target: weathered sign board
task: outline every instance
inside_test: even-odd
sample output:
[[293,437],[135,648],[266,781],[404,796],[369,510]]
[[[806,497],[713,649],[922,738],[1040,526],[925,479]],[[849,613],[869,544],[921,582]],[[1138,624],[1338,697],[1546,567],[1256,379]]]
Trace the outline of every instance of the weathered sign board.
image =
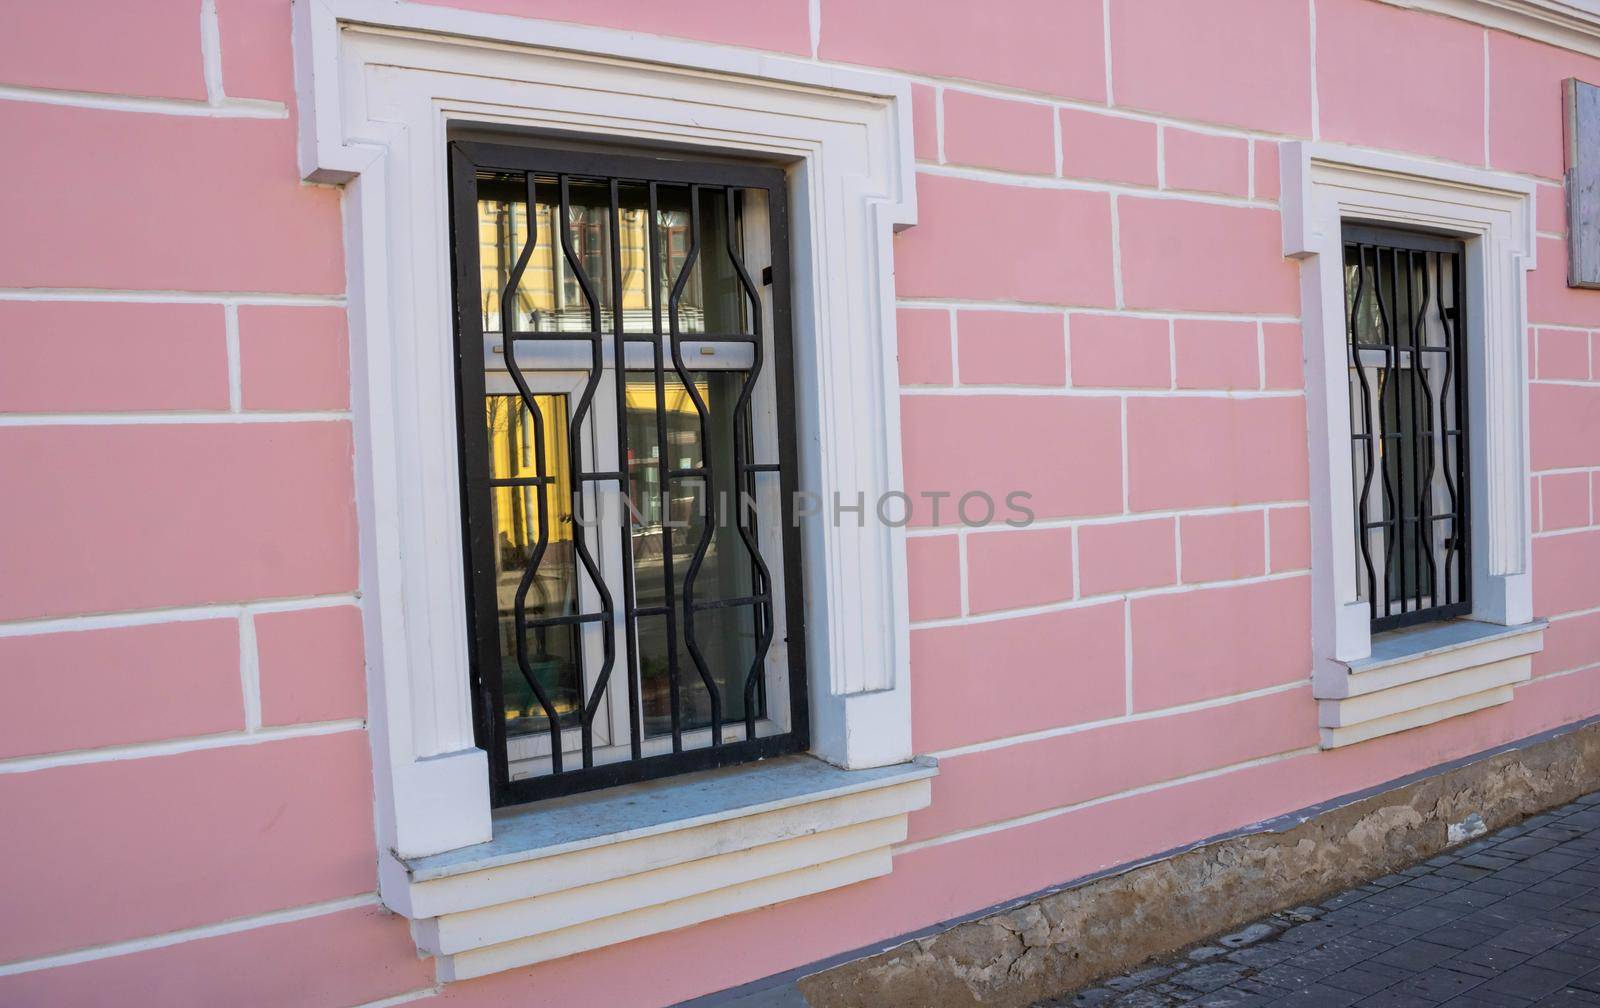
[[1564,110],[1565,116],[1567,225],[1569,248],[1568,286],[1600,289],[1600,87],[1570,77],[1564,83]]

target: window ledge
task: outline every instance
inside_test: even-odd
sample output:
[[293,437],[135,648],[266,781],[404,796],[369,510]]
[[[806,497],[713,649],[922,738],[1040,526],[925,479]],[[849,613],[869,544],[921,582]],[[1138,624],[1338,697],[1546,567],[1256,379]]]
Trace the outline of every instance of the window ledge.
[[1541,650],[1547,621],[1541,619],[1511,627],[1470,620],[1456,620],[1374,635],[1370,656],[1344,663],[1349,672],[1342,680],[1317,692],[1323,748],[1332,748],[1421,726],[1511,700],[1513,687],[1531,677],[1532,655]]
[[531,804],[496,813],[492,841],[411,860],[384,857],[384,903],[411,919],[419,948],[437,957],[440,981],[469,978],[588,950],[883,875],[890,870],[891,846],[906,839],[908,813],[927,806],[937,766],[930,758],[871,770],[841,770],[810,756],[799,755]]

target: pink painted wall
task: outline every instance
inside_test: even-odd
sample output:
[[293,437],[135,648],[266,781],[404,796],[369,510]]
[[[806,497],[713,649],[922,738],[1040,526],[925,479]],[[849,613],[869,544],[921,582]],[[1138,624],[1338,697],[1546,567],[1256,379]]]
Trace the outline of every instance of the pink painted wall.
[[[579,3],[572,0],[447,0],[454,6],[665,33],[904,73],[912,80],[921,222],[896,240],[906,483],[1004,491],[1031,484],[1042,524],[1026,530],[918,526],[909,544],[916,747],[944,767],[891,876],[760,911],[439,990],[401,921],[377,905],[361,650],[339,191],[297,181],[287,0],[215,0],[216,33],[197,0],[6,2],[0,44],[0,129],[15,139],[0,166],[0,471],[8,473],[0,532],[0,861],[0,1004],[343,1005],[409,994],[438,1004],[662,1004],[739,983],[1599,712],[1600,708],[1600,295],[1565,288],[1558,81],[1574,74],[1600,83],[1600,61],[1372,0],[1110,0],[1029,0],[819,0]],[[1309,682],[1308,488],[1296,265],[1281,256],[1276,140],[1314,136],[1517,172],[1539,179],[1540,268],[1530,279],[1536,610],[1553,620],[1532,680],[1509,705],[1337,751],[1319,752]],[[1425,74],[1441,83],[1395,103],[1392,90]]]

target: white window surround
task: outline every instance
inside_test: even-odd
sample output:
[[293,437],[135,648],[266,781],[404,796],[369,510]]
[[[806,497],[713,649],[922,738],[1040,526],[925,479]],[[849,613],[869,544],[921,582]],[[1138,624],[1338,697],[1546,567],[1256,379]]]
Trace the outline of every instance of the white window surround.
[[[1285,254],[1300,259],[1310,454],[1313,593],[1313,679],[1325,747],[1344,745],[1505,702],[1531,672],[1531,655],[1542,647],[1543,620],[1534,620],[1531,599],[1526,348],[1526,273],[1535,266],[1535,183],[1515,176],[1321,143],[1283,143],[1281,157]],[[1367,602],[1358,598],[1354,525],[1342,235],[1347,220],[1453,234],[1466,245],[1469,426],[1473,612],[1469,619],[1373,636]]]
[[[927,803],[931,764],[912,762],[903,530],[878,523],[829,525],[814,518],[802,528],[812,755],[779,760],[787,781],[810,781],[791,802],[804,816],[762,832],[763,801],[737,799],[738,782],[776,771],[765,764],[638,787],[641,793],[710,787],[721,819],[661,824],[649,842],[633,838],[629,863],[656,869],[684,856],[655,848],[693,835],[698,857],[762,843],[760,867],[687,876],[653,892],[673,908],[614,907],[604,926],[577,930],[566,944],[525,946],[507,936],[539,934],[546,911],[515,895],[493,933],[496,952],[460,962],[450,926],[426,923],[430,906],[467,908],[484,881],[471,871],[428,880],[423,858],[475,846],[479,854],[550,829],[560,815],[590,816],[608,791],[491,816],[486,755],[475,747],[469,692],[453,371],[446,137],[452,125],[752,156],[785,166],[790,186],[800,486],[826,499],[876,495],[901,486],[891,233],[916,219],[909,84],[901,79],[721,46],[388,0],[293,0],[301,172],[310,181],[343,185],[363,601],[382,898],[413,919],[425,948],[432,935],[444,976],[469,975],[565,953],[881,874],[909,811]],[[870,809],[859,809],[861,792],[876,793]],[[530,838],[529,857],[549,861]],[[632,836],[621,827],[601,844]]]

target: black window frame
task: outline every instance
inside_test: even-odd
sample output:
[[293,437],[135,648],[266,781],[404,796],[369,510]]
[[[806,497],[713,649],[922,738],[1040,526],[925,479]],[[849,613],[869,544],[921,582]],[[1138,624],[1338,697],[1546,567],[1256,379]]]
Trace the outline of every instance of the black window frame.
[[[1365,583],[1373,634],[1468,616],[1472,612],[1471,399],[1467,243],[1453,236],[1347,220],[1342,227],[1341,260],[1351,422],[1352,468],[1358,581]],[[1441,360],[1440,416],[1434,417],[1427,367],[1414,366],[1428,353]],[[1386,385],[1373,390],[1361,357],[1364,352],[1385,354]],[[1357,330],[1363,302],[1377,309],[1377,340]],[[1447,521],[1451,524],[1441,553],[1418,530]],[[1371,532],[1382,529],[1385,574],[1379,579],[1373,561]],[[1426,489],[1414,468],[1409,474],[1402,457],[1406,450],[1426,458]],[[1395,560],[1399,538],[1411,528],[1412,569]],[[1441,475],[1449,510],[1433,512],[1435,465]],[[1353,409],[1357,395],[1364,404],[1376,396],[1380,430],[1373,431],[1369,412]],[[1430,311],[1445,335],[1437,346],[1427,341],[1425,322]],[[1384,518],[1371,521],[1369,503],[1374,492],[1382,495]],[[1449,305],[1445,304],[1442,279],[1428,285],[1427,275],[1442,278],[1446,262],[1450,263]],[[1403,333],[1395,320],[1403,286],[1408,319]],[[1401,460],[1392,467],[1378,455],[1386,455],[1393,445],[1400,445]],[[1392,432],[1382,422],[1390,405],[1400,429]],[[1352,253],[1356,256],[1356,287],[1350,289],[1348,275]],[[1402,372],[1409,390],[1409,407],[1402,407]],[[1423,281],[1420,292],[1413,272],[1420,256]],[[1398,593],[1392,592],[1390,570],[1398,570]],[[1428,605],[1424,605],[1423,569],[1428,572]],[[1387,261],[1389,289],[1385,292],[1382,274]],[[1367,290],[1368,262],[1375,281]],[[1419,383],[1426,411],[1418,406]],[[1412,362],[1402,368],[1403,354]]]
[[[488,754],[492,804],[499,807],[805,751],[810,744],[801,537],[793,512],[798,486],[787,180],[785,169],[771,165],[457,140],[448,143],[460,476],[472,698],[477,742]],[[650,193],[649,262],[657,269],[656,185],[687,186],[697,202],[703,188],[726,195],[728,220],[734,220],[734,190],[765,189],[771,268],[752,279],[730,241],[728,249],[752,309],[754,362],[737,407],[749,423],[748,398],[763,367],[759,288],[770,291],[778,459],[767,461],[747,457],[755,450],[747,428],[733,460],[740,491],[764,474],[777,473],[781,514],[755,516],[781,528],[784,641],[787,652],[788,730],[757,738],[755,705],[745,702],[744,737],[723,742],[722,723],[714,715],[709,746],[685,749],[676,716],[677,671],[673,671],[673,752],[644,756],[640,751],[643,733],[637,671],[617,687],[620,672],[638,669],[635,620],[663,614],[634,606],[632,547],[624,508],[622,528],[595,529],[618,539],[623,556],[624,585],[607,585],[605,627],[626,610],[625,655],[619,648],[610,680],[585,696],[580,766],[569,767],[556,755],[551,773],[512,780],[503,712],[490,486],[488,451],[481,275],[477,212],[480,173],[522,176],[527,187],[529,228],[534,228],[535,176],[557,176],[564,208],[567,180],[609,182],[613,223],[620,211],[618,183],[643,183]],[[617,384],[619,417],[606,419],[596,433],[617,438],[620,459],[628,458],[627,425],[621,414],[627,376],[640,370],[622,365],[625,344],[669,345],[652,353],[659,412],[664,374],[687,375],[678,341],[710,338],[678,331],[674,301],[664,309],[653,292],[652,332],[629,332],[617,295],[610,332],[603,333],[599,303],[591,302],[591,332],[534,333],[512,330],[511,339],[588,340],[592,350],[589,386],[591,393],[609,367]],[[631,758],[618,762],[594,763],[589,727],[599,696],[611,687],[628,690]],[[773,636],[771,580],[763,593],[760,576],[771,577],[745,530],[744,508],[734,508],[740,534],[761,574],[748,598],[699,600],[686,590],[678,618],[688,625],[694,612],[737,605],[752,606],[759,638],[764,610],[766,639],[751,670],[763,668]],[[592,480],[627,492],[628,466],[619,474],[594,473],[573,459],[571,489]],[[609,226],[614,295],[619,294],[620,227]],[[692,213],[685,276],[699,248],[698,218]],[[534,410],[513,354],[504,354],[525,402]],[[691,383],[685,382],[704,430],[707,413]],[[561,750],[561,728],[546,718],[555,751]],[[602,339],[613,338],[614,360],[602,363]],[[504,306],[515,299],[502,297],[502,326],[515,326]],[[574,429],[600,420],[580,413]],[[514,291],[522,270],[516,268],[506,291]],[[565,261],[572,267],[572,248],[561,247]],[[704,535],[709,538],[711,515],[706,515]]]

